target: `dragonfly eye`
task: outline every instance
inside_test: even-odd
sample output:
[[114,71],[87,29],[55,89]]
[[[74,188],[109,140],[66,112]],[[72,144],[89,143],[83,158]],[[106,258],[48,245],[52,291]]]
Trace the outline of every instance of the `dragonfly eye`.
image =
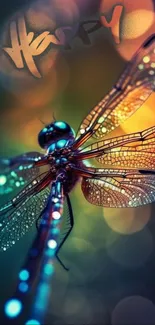
[[40,146],[45,149],[46,148],[47,148],[53,143],[57,142],[57,140],[62,139],[73,139],[75,138],[75,134],[72,128],[66,123],[62,121],[57,121],[55,122],[50,124],[43,128],[40,132],[38,136],[38,141]]

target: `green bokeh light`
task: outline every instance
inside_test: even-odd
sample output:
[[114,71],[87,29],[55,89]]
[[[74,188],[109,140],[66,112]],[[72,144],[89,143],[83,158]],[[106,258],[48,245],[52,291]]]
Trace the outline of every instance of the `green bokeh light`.
[[7,179],[5,175],[0,175],[0,186],[4,185],[6,183]]

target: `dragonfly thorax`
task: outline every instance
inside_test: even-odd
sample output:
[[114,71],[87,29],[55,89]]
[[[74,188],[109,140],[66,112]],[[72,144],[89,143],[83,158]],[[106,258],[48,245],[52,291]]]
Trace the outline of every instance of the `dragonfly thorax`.
[[[72,166],[81,168],[83,167],[83,163],[77,160],[76,157],[78,150],[75,152],[72,149],[72,143],[74,140],[70,138],[66,139],[62,138],[50,144],[47,149],[46,156],[51,166],[51,172],[54,178],[56,178],[62,174],[65,176],[63,180],[64,192],[69,193],[75,185],[79,179],[79,176],[73,171]],[[75,153],[75,157],[74,158],[74,153]]]
[[38,141],[40,146],[45,149],[51,145],[55,146],[58,141],[58,140],[62,140],[62,142],[59,142],[58,146],[63,147],[63,141],[68,140],[72,140],[76,137],[75,136],[73,129],[65,122],[61,121],[57,121],[48,125],[41,130],[38,136]]
[[47,156],[49,157],[49,161],[51,161],[51,165],[55,164],[56,169],[60,167],[64,167],[68,162],[68,155],[70,151],[68,147],[67,149],[67,145],[69,144],[69,140],[65,139],[61,139],[53,143],[48,147],[47,152]]

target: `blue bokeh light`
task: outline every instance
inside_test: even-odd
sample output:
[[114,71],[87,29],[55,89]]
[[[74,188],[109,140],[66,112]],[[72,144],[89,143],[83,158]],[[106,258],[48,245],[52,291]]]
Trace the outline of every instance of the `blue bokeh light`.
[[59,228],[56,228],[52,229],[53,236],[54,235],[58,235],[60,233],[60,229]]
[[20,271],[19,276],[20,280],[25,281],[27,281],[29,277],[29,272],[25,269],[24,269]]
[[47,275],[52,275],[54,271],[53,265],[49,263],[47,263],[46,265],[45,263],[44,269],[44,273]]
[[34,319],[30,319],[32,320],[27,321],[25,325],[40,325],[40,322]]
[[24,293],[28,291],[28,284],[24,282],[22,282],[18,285],[20,286],[18,287],[20,291]]
[[6,316],[10,317],[8,318],[13,318],[18,316],[20,313],[22,309],[22,303],[17,299],[13,299],[9,300],[5,305],[4,308]]

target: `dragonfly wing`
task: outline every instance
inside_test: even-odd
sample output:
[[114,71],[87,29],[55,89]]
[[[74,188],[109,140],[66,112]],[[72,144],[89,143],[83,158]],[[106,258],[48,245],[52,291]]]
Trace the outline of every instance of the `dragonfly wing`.
[[[134,133],[136,134],[127,135],[120,137],[113,138],[109,140],[109,144],[104,144],[104,148],[103,150],[105,153],[95,158],[98,162],[106,166],[107,165],[118,167],[131,168],[140,168],[155,169],[155,126],[142,132]],[[126,144],[130,141],[130,145]],[[139,134],[139,139],[137,138]]]
[[[36,160],[37,159],[41,157],[40,153],[36,152],[29,152],[22,155],[17,156],[9,159],[5,158],[1,158],[0,161],[0,195],[4,195],[7,194],[7,196],[12,194],[14,195],[23,187],[34,178],[38,176],[40,173],[43,167],[34,167],[33,164]],[[23,159],[27,159],[27,163],[23,163]]]
[[97,159],[101,164],[108,165],[116,167],[133,168],[140,168],[155,169],[155,145],[154,148],[154,153],[150,151],[149,146],[138,146],[134,148],[128,146],[123,148],[118,148],[102,156]]
[[18,240],[25,234],[32,225],[39,217],[47,202],[47,199],[50,192],[50,189],[47,182],[49,174],[48,173],[44,173],[34,180],[23,189],[14,199],[10,201],[6,204],[0,209],[0,250],[5,250],[12,246]]
[[139,108],[140,108],[150,95],[155,89],[155,35],[154,35],[144,43],[134,56],[121,76],[116,84],[105,98],[102,99],[90,112],[83,121],[81,125],[77,134],[77,138],[88,130],[92,128],[93,130],[93,137],[99,139],[106,135],[117,127],[122,123],[130,116]]
[[[114,208],[132,207],[136,207],[142,205],[148,204],[155,201],[155,175],[147,174],[134,170],[118,170],[110,169],[106,171],[109,172],[109,177],[103,177],[91,179],[89,178],[83,178],[82,183],[82,190],[86,199],[91,203],[95,205]],[[105,173],[106,169],[103,169],[104,174]],[[112,173],[116,175],[112,177]]]
[[0,158],[0,170],[5,170],[3,169],[11,168],[11,167],[15,169],[17,167],[27,165],[33,163],[38,160],[44,155],[38,152],[28,152],[14,157],[9,158],[3,157],[5,158]]

